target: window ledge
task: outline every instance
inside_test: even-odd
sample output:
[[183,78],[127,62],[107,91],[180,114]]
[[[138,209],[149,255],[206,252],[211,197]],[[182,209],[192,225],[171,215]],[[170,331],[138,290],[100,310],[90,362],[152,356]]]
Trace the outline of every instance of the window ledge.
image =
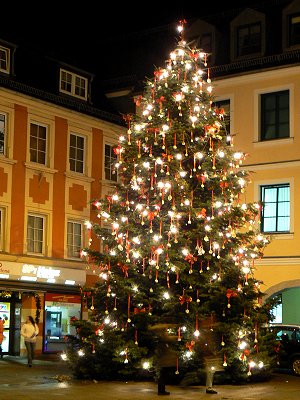
[[91,177],[87,176],[83,174],[78,173],[70,171],[66,171],[68,172],[65,172],[65,176],[68,178],[79,180],[80,180],[91,183],[95,181],[95,179]]
[[28,256],[33,256],[38,258],[42,258],[47,256],[43,253],[39,253],[27,252],[24,254]]
[[280,234],[280,233],[269,234],[265,233],[265,234],[270,236],[272,239],[273,240],[293,240],[294,238],[294,233],[284,233]]
[[5,163],[10,164],[12,165],[17,163],[17,161],[9,158],[3,155],[0,155],[0,162],[1,162]]
[[77,257],[67,256],[66,255],[65,260],[76,261],[80,263],[82,263],[84,261],[81,257]]
[[108,185],[113,185],[111,186],[118,184],[118,181],[115,181],[106,179],[102,179],[101,181],[100,179],[100,183]]
[[287,45],[283,50],[284,52],[288,52],[298,50],[300,49],[300,44],[297,44],[293,45]]
[[25,164],[26,168],[41,172],[46,172],[52,174],[54,174],[58,172],[58,170],[50,168],[42,164],[35,163],[29,162],[25,162]]
[[276,139],[264,141],[253,142],[254,147],[268,147],[278,145],[291,144],[294,142],[294,138],[292,137],[288,138],[282,139]]
[[255,52],[243,55],[240,55],[240,56],[236,54],[234,58],[234,61],[242,61],[257,58],[263,57],[264,55],[263,51],[259,51],[261,52]]

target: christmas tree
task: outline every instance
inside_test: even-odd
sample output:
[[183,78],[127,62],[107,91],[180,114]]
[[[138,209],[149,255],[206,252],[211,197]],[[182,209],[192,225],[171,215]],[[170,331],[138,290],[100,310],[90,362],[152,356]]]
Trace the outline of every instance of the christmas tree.
[[71,339],[68,356],[78,376],[102,379],[117,378],[121,373],[135,374],[143,367],[152,371],[156,363],[156,349],[161,337],[161,331],[177,339],[173,345],[177,355],[175,374],[196,370],[204,366],[207,349],[220,360],[222,367],[234,377],[252,376],[272,365],[259,328],[272,318],[271,308],[264,304],[259,282],[254,278],[255,260],[263,256],[263,251],[269,240],[259,232],[260,204],[246,204],[244,193],[251,175],[240,167],[247,156],[234,147],[230,133],[226,131],[224,110],[216,108],[208,63],[208,55],[198,49],[190,48],[183,38],[184,20],[178,27],[180,37],[164,68],[155,69],[153,78],[147,80],[143,96],[136,100],[138,114],[126,116],[128,127],[126,136],[120,136],[116,149],[117,161],[115,165],[118,181],[110,194],[103,199],[94,199],[93,204],[98,220],[89,224],[90,246],[82,252],[99,276],[99,281],[95,288],[84,289],[83,294],[90,311],[90,322],[76,321],[78,336]]

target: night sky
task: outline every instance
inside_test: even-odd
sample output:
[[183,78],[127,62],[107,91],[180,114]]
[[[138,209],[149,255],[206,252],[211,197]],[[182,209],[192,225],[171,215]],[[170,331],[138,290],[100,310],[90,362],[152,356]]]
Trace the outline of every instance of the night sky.
[[[189,1],[173,2],[152,2],[146,3],[125,2],[121,4],[111,1],[105,3],[87,0],[77,5],[73,2],[53,1],[39,5],[30,2],[15,4],[8,4],[1,6],[1,13],[7,17],[1,19],[0,32],[0,37],[15,43],[31,45],[71,65],[75,63],[81,68],[95,74],[102,75],[103,79],[123,75],[137,74],[142,68],[144,75],[166,59],[169,52],[176,44],[176,27],[179,20],[186,19],[187,23],[198,17],[215,14],[231,9],[268,2],[272,0],[226,0],[221,5],[208,0],[196,2]],[[152,43],[144,44],[149,31],[155,32]]]
[[119,4],[113,1],[101,2],[86,0],[77,5],[73,2],[59,1],[45,2],[39,6],[31,2],[16,4],[12,2],[5,2],[10,4],[1,4],[1,14],[6,17],[1,19],[0,32],[10,30],[12,37],[24,40],[33,40],[38,43],[54,44],[59,45],[59,41],[66,43],[88,40],[92,37],[99,38],[104,42],[109,38],[168,24],[176,23],[181,19],[189,20],[198,17],[221,12],[228,9],[244,7],[253,4],[268,3],[268,0],[226,0],[220,4],[208,0],[195,2],[183,0],[179,2],[151,2],[147,3],[130,1]]

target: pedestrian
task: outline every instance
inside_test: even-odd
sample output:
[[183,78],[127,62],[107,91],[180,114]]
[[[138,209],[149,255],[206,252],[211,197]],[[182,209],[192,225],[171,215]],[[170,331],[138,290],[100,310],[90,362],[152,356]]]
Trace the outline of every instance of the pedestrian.
[[204,359],[206,378],[206,394],[217,394],[217,391],[214,389],[213,384],[214,376],[216,372],[219,372],[224,370],[219,352],[218,339],[216,333],[213,329],[202,329],[202,336],[200,340],[200,345],[202,342],[202,346]]
[[223,369],[220,365],[220,359],[215,356],[209,356],[205,357],[206,380],[206,393],[209,394],[217,394],[217,392],[213,387],[213,381],[215,372],[220,371],[224,370]]
[[174,327],[177,325],[171,324],[158,324],[149,328],[149,330],[154,332],[157,337],[157,343],[155,351],[157,372],[157,385],[158,395],[168,395],[171,393],[166,390],[166,384],[171,373],[175,373],[177,364],[178,355],[174,347],[174,342],[177,342],[177,335],[170,335],[167,330]]
[[27,352],[28,366],[32,368],[32,361],[34,357],[34,354],[36,342],[36,337],[39,333],[39,329],[32,316],[27,316],[26,321],[23,325],[21,329],[21,334],[24,338],[24,340]]
[[0,357],[3,358],[2,345],[4,338],[4,325],[5,321],[4,321],[1,316],[0,319]]

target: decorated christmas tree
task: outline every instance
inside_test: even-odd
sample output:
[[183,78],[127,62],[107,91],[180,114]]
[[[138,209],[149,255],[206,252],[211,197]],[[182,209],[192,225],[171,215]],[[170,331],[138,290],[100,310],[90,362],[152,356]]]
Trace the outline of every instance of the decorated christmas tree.
[[269,241],[259,231],[260,204],[246,204],[244,194],[251,175],[240,167],[247,156],[235,147],[232,138],[226,130],[224,109],[217,109],[208,65],[209,55],[196,48],[190,48],[183,36],[185,20],[179,24],[179,40],[165,67],[154,70],[154,77],[146,82],[143,96],[136,100],[137,114],[126,116],[128,126],[127,135],[119,137],[119,143],[115,150],[118,159],[114,167],[119,181],[105,199],[93,199],[93,205],[98,221],[89,223],[90,247],[81,252],[100,279],[95,288],[84,288],[83,295],[89,309],[90,321],[76,321],[78,336],[70,339],[68,355],[77,376],[101,379],[115,379],[123,373],[136,374],[142,367],[155,372],[157,346],[160,340],[159,330],[177,339],[173,344],[177,357],[174,373],[178,375],[204,367],[207,350],[219,359],[222,366],[231,376],[246,377],[257,374],[271,366],[271,361],[260,330],[261,325],[272,319],[271,308],[264,303],[260,283],[254,277],[255,261],[263,256],[263,250]]

